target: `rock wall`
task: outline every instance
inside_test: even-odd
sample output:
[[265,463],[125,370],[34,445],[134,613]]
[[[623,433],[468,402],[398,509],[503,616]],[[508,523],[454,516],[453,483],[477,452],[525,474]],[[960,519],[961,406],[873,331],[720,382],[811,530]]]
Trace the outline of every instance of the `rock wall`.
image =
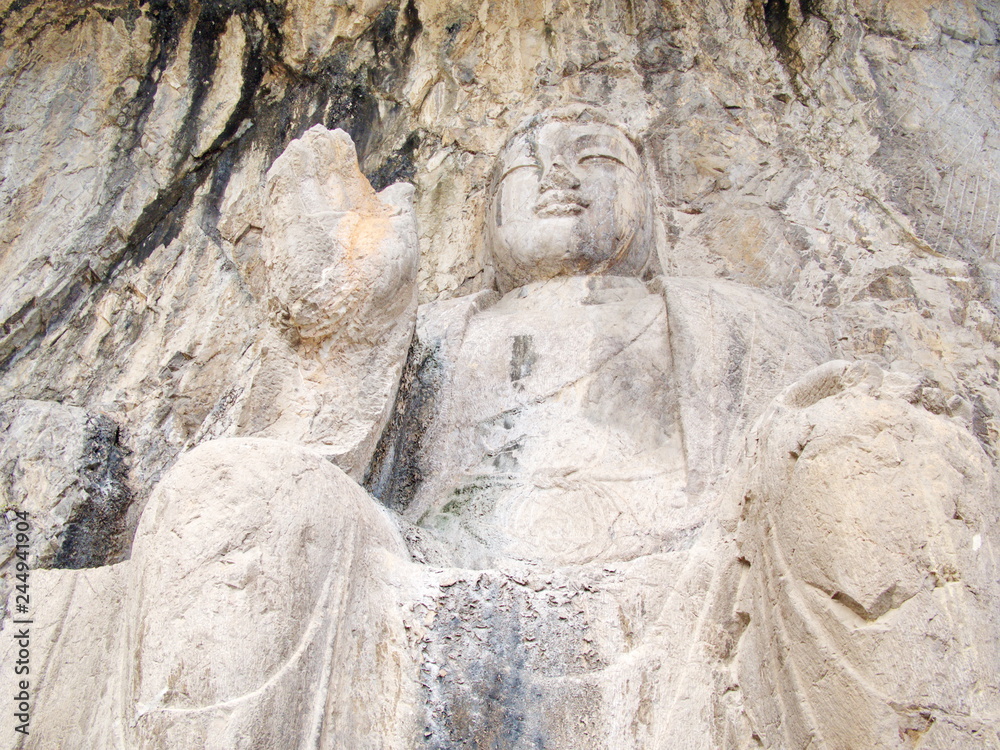
[[[833,358],[867,361],[917,384],[911,395],[926,411],[962,423],[992,462],[1000,439],[1000,267],[997,263],[1000,223],[1000,9],[990,0],[710,0],[579,2],[393,0],[226,0],[222,2],[0,0],[0,391],[8,516],[30,496],[47,509],[44,545],[32,564],[78,566],[121,560],[151,490],[182,454],[217,437],[281,437],[320,450],[356,480],[384,481],[388,467],[363,461],[383,429],[408,340],[401,327],[387,335],[378,378],[337,390],[347,369],[311,344],[309,310],[293,310],[300,279],[269,287],[281,265],[279,155],[316,125],[346,130],[357,148],[357,162],[333,144],[323,174],[343,174],[360,221],[392,220],[402,278],[416,276],[420,304],[438,303],[494,288],[483,247],[489,172],[510,130],[528,117],[572,99],[598,103],[632,132],[651,182],[660,266],[685,289],[711,278],[759,291],[791,311],[783,324],[810,328]],[[713,469],[698,481],[722,487],[739,469],[732,459],[748,423],[742,416],[697,436]],[[53,424],[71,435],[101,432],[107,451],[94,466],[53,448]],[[114,514],[66,510],[67,491],[86,509],[97,472],[113,477]],[[352,414],[352,438],[337,444],[326,438],[353,388],[372,397]],[[757,317],[746,320],[738,360],[753,360]],[[749,366],[717,372],[745,397]],[[433,362],[412,360],[402,379],[434,379]],[[702,331],[694,317],[675,320],[686,341],[697,342]],[[444,716],[429,707],[429,733],[445,737]],[[399,180],[414,183],[412,227],[407,191],[388,187]],[[416,301],[406,297],[400,308],[411,325]],[[79,547],[86,524],[104,530]],[[360,273],[350,282],[362,286],[378,276]],[[419,268],[405,250],[419,245]],[[327,232],[347,225],[316,222]],[[415,403],[417,422],[429,407]]]
[[669,274],[726,278],[776,294],[823,321],[838,352],[921,373],[946,401],[956,393],[974,405],[980,439],[991,449],[997,437],[995,259],[1000,201],[1000,148],[995,131],[998,17],[992,3],[948,2],[932,4],[841,2],[524,4],[520,2],[365,4],[356,7],[324,2],[112,3],[11,2],[3,8],[1,75],[3,235],[0,360],[4,395],[57,401],[107,413],[125,427],[134,450],[132,470],[140,499],[179,452],[206,437],[264,354],[254,345],[269,319],[240,269],[259,261],[254,219],[236,216],[259,195],[263,174],[288,142],[316,123],[345,128],[358,146],[361,167],[377,190],[396,180],[414,181],[421,253],[420,288],[423,302],[484,288],[481,222],[485,176],[508,130],[526,116],[566,96],[595,100],[625,121],[641,141],[656,186],[664,268]]

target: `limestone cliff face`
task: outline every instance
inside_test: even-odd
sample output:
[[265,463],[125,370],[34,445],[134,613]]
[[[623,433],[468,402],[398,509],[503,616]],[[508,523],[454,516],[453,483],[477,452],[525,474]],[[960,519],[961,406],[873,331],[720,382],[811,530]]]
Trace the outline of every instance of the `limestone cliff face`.
[[[420,303],[439,302],[493,288],[482,247],[488,173],[509,131],[525,118],[571,99],[597,102],[632,131],[653,187],[659,261],[667,276],[726,280],[770,295],[816,332],[832,358],[869,361],[918,383],[911,400],[967,426],[992,461],[1000,440],[1000,238],[1000,8],[991,0],[626,0],[578,2],[407,0],[223,0],[219,2],[0,0],[0,391],[5,510],[31,492],[53,491],[33,561],[42,567],[93,565],[122,558],[151,489],[182,453],[215,437],[283,436],[322,451],[358,481],[388,416],[379,404],[393,398],[410,329],[385,327],[386,356],[365,366],[382,377],[355,385],[374,399],[351,416],[351,444],[333,444],[323,436],[341,429],[327,396],[343,382],[266,275],[288,264],[274,248],[272,186],[283,177],[277,157],[315,125],[347,131],[357,148],[358,164],[332,140],[328,159],[365,207],[359,220],[383,221],[398,241],[400,278],[417,278]],[[725,345],[738,352],[720,387],[745,394],[762,317],[747,319]],[[387,290],[386,305],[412,327],[417,300]],[[706,432],[704,452],[718,458],[710,481],[725,481],[727,452]],[[53,423],[73,437],[73,456],[56,455]],[[697,342],[701,330],[691,315],[675,329]],[[419,264],[404,249],[418,232]],[[413,182],[414,196],[389,185]],[[360,273],[351,284],[375,283]]]
[[[486,171],[511,125],[567,95],[597,101],[624,120],[641,141],[656,184],[663,265],[668,274],[727,278],[769,291],[822,321],[839,353],[915,371],[940,393],[942,408],[956,394],[972,405],[977,434],[992,451],[996,436],[996,226],[1000,213],[1000,144],[997,140],[998,11],[990,2],[872,3],[866,1],[677,3],[367,2],[352,6],[329,2],[10,2],[3,6],[0,82],[2,233],[0,380],[4,396],[58,401],[104,413],[127,430],[135,488],[140,498],[180,451],[224,429],[226,413],[270,355],[258,343],[270,320],[241,270],[258,262],[260,218],[242,208],[257,201],[267,168],[288,142],[316,123],[345,129],[358,145],[361,167],[377,190],[398,179],[414,181],[421,251],[420,290],[424,301],[483,288],[481,215]],[[237,433],[252,434],[276,414],[265,404]]]

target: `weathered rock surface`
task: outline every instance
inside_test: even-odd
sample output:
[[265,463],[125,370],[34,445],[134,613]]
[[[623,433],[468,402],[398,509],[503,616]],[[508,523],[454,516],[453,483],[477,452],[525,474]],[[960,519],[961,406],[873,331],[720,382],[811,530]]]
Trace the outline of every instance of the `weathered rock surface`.
[[3,30],[3,255],[4,392],[19,397],[62,401],[114,415],[133,439],[139,502],[180,451],[213,434],[210,420],[234,398],[234,373],[261,364],[262,310],[238,270],[255,237],[225,218],[242,210],[238,196],[263,186],[263,176],[286,144],[318,122],[346,130],[358,145],[361,166],[378,190],[395,179],[415,180],[421,251],[420,284],[424,301],[484,285],[481,222],[488,171],[506,135],[523,117],[566,95],[594,99],[628,123],[642,141],[664,236],[659,244],[663,268],[671,275],[726,278],[775,293],[828,325],[840,356],[865,358],[933,380],[947,398],[957,393],[976,407],[978,433],[990,447],[996,439],[994,251],[1000,193],[994,81],[998,19],[990,3],[943,2],[918,9],[904,3],[748,3],[724,10],[709,3],[567,6],[530,10],[511,0],[477,8],[448,3],[367,4],[352,9],[319,2],[183,5],[122,2],[90,7],[54,2],[6,3]]
[[97,570],[36,572],[32,578],[33,596],[46,603],[33,627],[38,702],[28,747],[179,748],[295,747],[311,741],[317,747],[408,747],[395,736],[412,726],[416,665],[408,655],[400,605],[405,546],[386,514],[358,486],[316,452],[276,441],[221,438],[185,455],[165,476],[144,512],[130,560]]
[[832,748],[911,746],[977,748],[995,745],[999,717],[1000,655],[998,651],[997,566],[990,550],[996,549],[998,506],[993,466],[962,422],[932,414],[921,401],[919,382],[882,373],[868,365],[833,362],[819,369],[780,397],[759,428],[750,484],[743,500],[740,544],[751,580],[744,585],[748,626],[739,650],[739,680],[752,721],[766,747],[802,747],[810,742]]
[[[322,724],[328,747],[537,747],[991,747],[999,743],[995,561],[1000,193],[999,9],[990,0],[790,0],[553,3],[374,0],[349,6],[320,0],[213,2],[0,0],[0,388],[10,503],[33,513],[33,565],[78,565],[116,559],[118,541],[82,562],[58,559],[75,524],[102,526],[75,448],[97,419],[129,471],[109,474],[136,499],[116,534],[127,541],[158,482],[129,561],[91,571],[32,571],[40,671],[33,727],[55,732],[39,746],[291,746]],[[633,136],[653,222],[641,224],[665,278],[586,291],[583,278],[521,296],[489,260],[493,166],[512,129],[529,117],[580,99],[598,103]],[[608,492],[554,493],[582,473],[608,486],[601,469],[642,463],[631,441],[663,450],[697,534],[671,547],[654,529],[660,489],[628,495],[630,533],[608,540],[592,499]],[[313,648],[300,639],[303,672],[268,683],[287,653],[253,647],[245,665],[228,650],[264,607],[269,631],[286,637],[277,593],[292,585],[298,617],[346,640]],[[508,514],[474,512],[440,525],[452,489],[493,450],[489,472],[541,490]],[[345,611],[314,606],[336,592],[317,582],[342,552],[356,560]],[[644,320],[663,332],[601,374],[591,366]],[[658,362],[669,389],[633,380],[647,410],[623,395],[633,374]],[[555,415],[575,405],[604,448]],[[355,484],[361,481],[396,512],[401,536]],[[328,536],[354,518],[371,548]],[[510,429],[484,418],[505,405],[519,408]],[[532,389],[541,377],[571,382],[563,395]],[[489,431],[498,427],[525,434],[516,451]],[[190,555],[165,542],[190,525]],[[868,365],[837,365],[801,380],[812,367],[834,358]],[[172,665],[217,658],[219,671]],[[230,556],[251,571],[234,585]],[[204,601],[202,625],[183,605]],[[539,489],[535,468],[555,474]]]
[[356,479],[361,477],[389,415],[413,330],[416,312],[417,241],[410,185],[392,185],[377,195],[358,169],[354,146],[346,132],[315,126],[286,149],[268,171],[262,194],[240,194],[223,229],[234,241],[234,257],[244,280],[272,324],[261,329],[256,358],[231,389],[232,401],[221,405],[205,424],[201,438],[235,434],[279,438],[312,447],[331,458]]
[[20,550],[32,567],[91,567],[116,561],[126,552],[130,540],[126,520],[132,496],[128,482],[127,451],[122,444],[118,426],[108,417],[52,402],[9,400],[0,407],[0,463],[3,467],[4,479],[0,501],[8,522],[0,534],[0,558],[3,562],[4,601],[16,551],[16,540],[12,530],[15,510],[26,511],[31,517],[27,544]]

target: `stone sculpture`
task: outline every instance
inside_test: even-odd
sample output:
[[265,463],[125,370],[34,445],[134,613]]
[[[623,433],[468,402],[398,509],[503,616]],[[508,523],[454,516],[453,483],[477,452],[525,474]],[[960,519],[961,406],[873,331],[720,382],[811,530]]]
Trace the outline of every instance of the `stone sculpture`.
[[[832,361],[823,338],[783,303],[725,282],[662,278],[641,152],[618,126],[592,107],[572,107],[533,120],[513,135],[496,162],[486,228],[498,289],[422,307],[400,395],[379,384],[358,412],[348,393],[336,404],[361,448],[349,453],[356,468],[372,460],[367,482],[391,513],[316,451],[276,439],[229,438],[211,441],[185,455],[161,481],[142,517],[131,560],[104,570],[49,573],[43,580],[60,635],[52,638],[34,734],[25,746],[209,748],[266,747],[380,748],[439,747],[733,748],[988,747],[996,744],[1000,695],[995,537],[998,507],[989,459],[965,427],[961,402],[930,413],[917,381],[864,364]],[[295,143],[271,168],[279,176],[293,158],[338,166],[337,174],[319,174],[310,209],[297,225],[294,181],[273,181],[270,264],[285,269],[264,287],[297,335],[312,336],[328,361],[379,359],[403,367],[407,304],[386,319],[387,300],[412,298],[412,268],[385,220],[339,242],[349,251],[302,282],[294,263],[302,236],[313,249],[325,236],[312,226],[334,216],[340,228],[384,212],[354,166],[316,156],[343,147],[346,136],[317,128]],[[328,277],[350,278],[357,263],[394,293],[375,304],[322,287]],[[96,700],[89,685],[109,662],[117,675]],[[350,337],[323,321],[349,310]]]

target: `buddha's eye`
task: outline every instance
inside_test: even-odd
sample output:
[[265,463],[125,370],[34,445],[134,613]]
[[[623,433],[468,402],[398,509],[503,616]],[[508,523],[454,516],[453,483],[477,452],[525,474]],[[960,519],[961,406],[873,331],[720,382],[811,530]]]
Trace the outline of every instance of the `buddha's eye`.
[[593,152],[584,152],[578,159],[578,163],[583,164],[585,163],[593,165],[598,164],[615,164],[625,167],[625,163],[619,158],[609,153],[602,151],[597,151]]
[[523,160],[514,163],[505,170],[501,176],[501,180],[505,179],[510,175],[518,170],[527,169],[533,170],[537,173],[540,173],[540,167],[535,161]]

